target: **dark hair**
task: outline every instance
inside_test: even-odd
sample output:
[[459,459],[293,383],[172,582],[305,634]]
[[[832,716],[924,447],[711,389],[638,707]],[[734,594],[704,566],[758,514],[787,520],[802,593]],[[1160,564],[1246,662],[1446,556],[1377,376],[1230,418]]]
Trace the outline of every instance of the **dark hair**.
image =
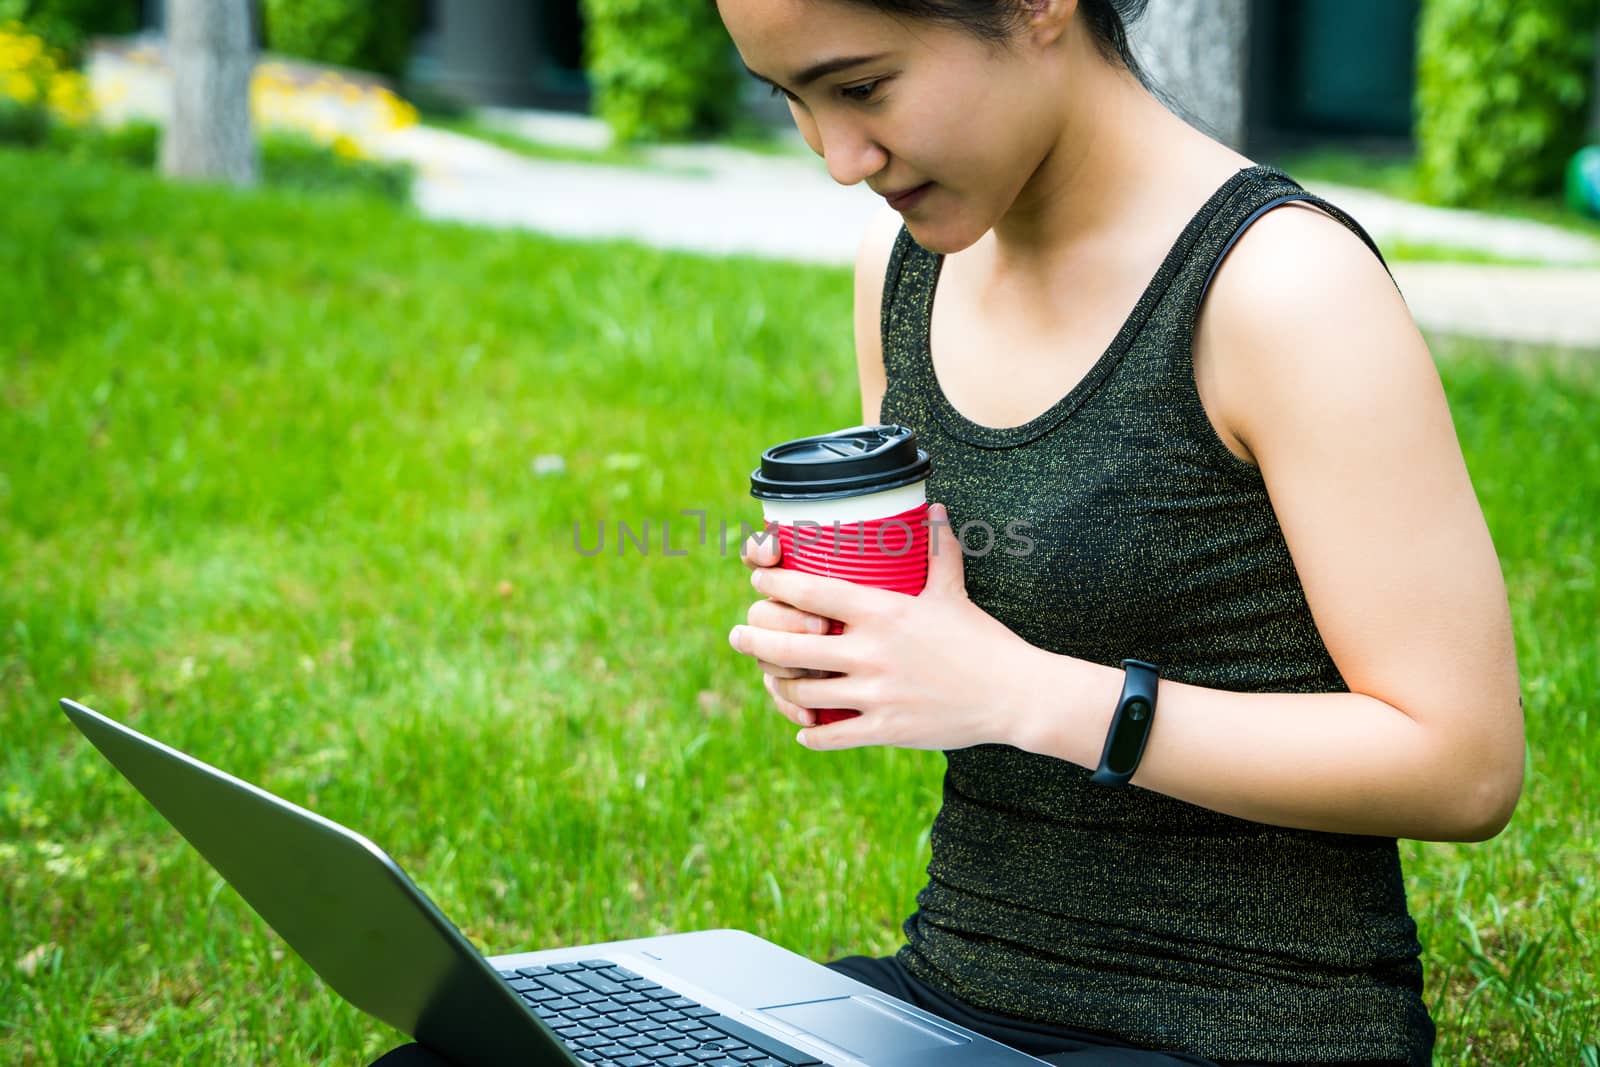
[[[1003,44],[1019,28],[1026,14],[1026,5],[1020,0],[849,0],[890,15],[943,22],[961,27],[986,41]],[[1121,65],[1148,89],[1159,94],[1159,89],[1134,55],[1128,39],[1127,26],[1141,18],[1149,0],[1079,0],[1079,11],[1101,55],[1109,62]]]

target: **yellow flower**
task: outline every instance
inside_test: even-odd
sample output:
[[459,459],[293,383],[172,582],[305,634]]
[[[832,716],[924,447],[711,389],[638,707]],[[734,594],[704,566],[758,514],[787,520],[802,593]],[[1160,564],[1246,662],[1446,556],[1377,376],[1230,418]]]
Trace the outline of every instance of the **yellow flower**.
[[80,124],[89,120],[94,112],[86,78],[76,71],[64,71],[52,78],[49,84],[47,103],[50,110],[59,117],[72,124]]
[[33,104],[39,97],[39,89],[32,76],[19,72],[11,71],[5,73],[3,82],[0,82],[0,89],[5,95],[22,104]]
[[350,136],[340,134],[333,139],[331,146],[336,155],[345,159],[352,160],[364,158],[364,153],[359,145]]

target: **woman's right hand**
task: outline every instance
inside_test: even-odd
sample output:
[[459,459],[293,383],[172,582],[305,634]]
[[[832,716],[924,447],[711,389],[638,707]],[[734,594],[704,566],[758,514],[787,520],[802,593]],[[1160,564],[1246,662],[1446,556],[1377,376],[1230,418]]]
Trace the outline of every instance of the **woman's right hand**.
[[[794,633],[825,634],[828,630],[828,620],[767,596],[752,604],[747,614],[747,624],[756,627]],[[762,660],[757,661],[764,673],[764,683],[781,713],[798,725],[809,726],[815,723],[815,713],[779,697],[773,690],[770,678],[828,677],[830,672],[782,666]],[[741,547],[741,558],[747,568],[753,571],[757,568],[778,566],[781,559],[781,549],[774,531],[764,530],[751,535]]]

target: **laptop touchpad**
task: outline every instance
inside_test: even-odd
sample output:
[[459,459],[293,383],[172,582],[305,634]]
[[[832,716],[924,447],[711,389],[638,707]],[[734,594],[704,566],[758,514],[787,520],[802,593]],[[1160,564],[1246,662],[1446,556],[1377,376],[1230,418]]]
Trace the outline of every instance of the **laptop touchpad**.
[[867,997],[848,996],[767,1008],[763,1012],[790,1026],[804,1031],[859,1058],[870,1062],[919,1050],[967,1043],[969,1039],[926,1020],[904,1013],[887,1002]]

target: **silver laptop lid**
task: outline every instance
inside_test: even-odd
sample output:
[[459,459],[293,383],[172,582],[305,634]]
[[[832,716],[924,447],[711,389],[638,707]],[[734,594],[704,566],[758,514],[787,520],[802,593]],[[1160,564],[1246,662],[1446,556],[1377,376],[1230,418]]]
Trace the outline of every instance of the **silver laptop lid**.
[[580,1063],[520,1000],[468,941],[380,848],[352,831],[216,769],[72,701],[61,700],[65,713],[99,750],[217,870],[250,905],[329,985],[350,1003],[466,1067],[576,1065]]

